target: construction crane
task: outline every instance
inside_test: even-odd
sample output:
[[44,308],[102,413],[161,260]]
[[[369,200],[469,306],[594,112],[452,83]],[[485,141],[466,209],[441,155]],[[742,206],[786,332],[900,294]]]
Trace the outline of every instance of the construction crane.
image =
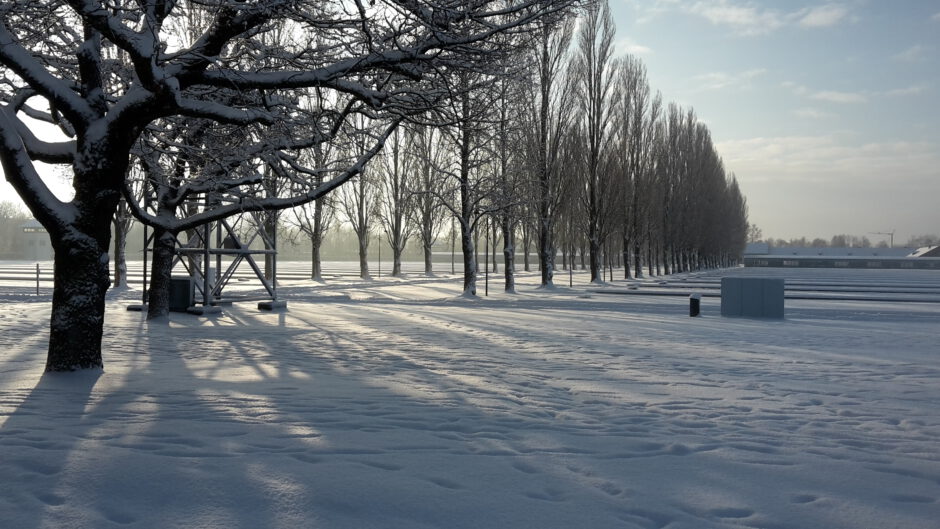
[[896,230],[893,229],[891,232],[871,232],[868,234],[889,236],[889,247],[893,249],[893,245],[894,235]]

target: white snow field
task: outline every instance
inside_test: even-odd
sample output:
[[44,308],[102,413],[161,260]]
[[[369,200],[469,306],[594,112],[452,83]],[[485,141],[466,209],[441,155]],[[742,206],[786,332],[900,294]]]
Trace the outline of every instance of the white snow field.
[[[139,298],[139,289],[114,292],[109,302],[104,343],[105,371],[42,376],[49,311],[48,295],[29,296],[29,283],[0,284],[0,528],[57,528],[574,528],[937,529],[940,525],[940,272],[735,269],[723,272],[788,278],[788,296],[787,304],[785,320],[721,319],[714,273],[588,287],[582,271],[569,290],[567,272],[558,272],[556,289],[536,290],[537,274],[520,274],[519,294],[506,295],[492,277],[489,298],[461,298],[456,277],[359,280],[344,276],[324,283],[286,279],[280,291],[289,304],[287,312],[259,312],[253,303],[235,304],[214,318],[174,313],[168,326],[148,325],[141,314],[123,309]],[[688,293],[704,292],[701,318],[688,317]]]

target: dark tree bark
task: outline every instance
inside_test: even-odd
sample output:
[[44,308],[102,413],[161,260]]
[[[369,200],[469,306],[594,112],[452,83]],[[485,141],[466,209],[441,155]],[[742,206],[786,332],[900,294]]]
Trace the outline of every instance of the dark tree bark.
[[523,224],[522,234],[523,240],[523,259],[524,271],[529,272],[530,270],[530,246],[531,248],[530,233],[531,231],[528,226],[528,222]]
[[105,294],[109,287],[108,248],[110,241],[110,219],[102,223],[101,215],[94,212],[88,212],[78,219],[88,233],[74,227],[52,240],[54,252],[54,284],[46,371],[71,371],[79,369],[102,367],[101,347],[105,310]]
[[125,201],[121,200],[113,218],[112,222],[114,234],[113,251],[114,255],[113,276],[113,287],[127,287],[126,243],[128,234],[132,225],[133,218],[128,211]]
[[127,286],[126,242],[127,233],[122,227],[116,217],[113,223],[114,229],[114,240],[113,244],[114,264],[113,285],[115,288]]
[[[69,371],[103,366],[101,353],[106,293],[110,285],[109,252],[111,241],[111,221],[121,195],[120,187],[127,165],[127,156],[121,154],[129,151],[128,138],[111,131],[91,130],[80,135],[77,144],[77,158],[83,162],[74,165],[75,197],[70,205],[61,205],[60,211],[42,209],[36,202],[26,201],[36,217],[47,228],[53,248],[55,268],[49,343],[46,371]],[[72,215],[62,215],[63,210],[71,211]],[[5,172],[13,169],[4,163]],[[27,198],[34,191],[26,191]]]
[[321,249],[323,241],[323,205],[321,200],[316,200],[314,206],[313,224],[310,236],[311,246],[311,279],[318,281],[322,281]]
[[508,215],[501,216],[501,226],[504,243],[503,249],[504,263],[504,277],[505,275],[504,288],[505,292],[510,293],[515,293],[515,259],[514,228],[512,218]]
[[475,257],[475,249],[473,241],[473,230],[470,224],[462,220],[460,221],[461,235],[461,246],[464,271],[463,278],[463,291],[465,295],[477,296],[476,295],[477,261]]
[[358,250],[360,274],[360,279],[371,279],[368,262],[368,248],[369,244],[368,235],[364,236],[366,237],[360,236],[357,238],[358,242]]
[[168,319],[170,310],[169,301],[169,295],[173,263],[176,253],[176,238],[172,233],[160,228],[155,228],[154,232],[150,283],[148,291],[147,316],[147,321],[164,321]]
[[621,255],[623,260],[624,266],[624,279],[631,279],[630,270],[630,254],[629,250],[630,246],[630,242],[629,237],[625,235],[622,238],[622,244]]

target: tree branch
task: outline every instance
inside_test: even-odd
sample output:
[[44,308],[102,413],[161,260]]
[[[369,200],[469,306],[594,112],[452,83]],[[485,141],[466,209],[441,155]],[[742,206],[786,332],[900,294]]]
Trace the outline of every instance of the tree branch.
[[36,171],[32,161],[24,144],[16,129],[15,118],[11,116],[5,105],[0,110],[0,159],[6,179],[14,188],[38,221],[51,232],[61,232],[71,223],[75,216],[75,210],[73,206],[59,200],[49,189]]
[[95,118],[95,113],[85,100],[72,90],[68,83],[52,75],[24,48],[16,41],[14,35],[10,33],[4,22],[0,21],[0,63],[7,67],[15,73],[33,89],[47,99],[51,105],[60,111],[76,126],[86,125]]

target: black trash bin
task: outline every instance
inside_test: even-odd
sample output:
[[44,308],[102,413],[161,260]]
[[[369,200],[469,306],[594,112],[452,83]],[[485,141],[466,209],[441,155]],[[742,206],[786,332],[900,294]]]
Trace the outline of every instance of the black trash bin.
[[169,310],[173,312],[186,312],[189,307],[193,306],[194,300],[194,285],[192,279],[188,276],[181,276],[179,277],[172,277],[170,282],[169,297]]
[[700,315],[700,310],[701,294],[695,294],[690,295],[690,306],[689,311],[690,317],[696,317]]

